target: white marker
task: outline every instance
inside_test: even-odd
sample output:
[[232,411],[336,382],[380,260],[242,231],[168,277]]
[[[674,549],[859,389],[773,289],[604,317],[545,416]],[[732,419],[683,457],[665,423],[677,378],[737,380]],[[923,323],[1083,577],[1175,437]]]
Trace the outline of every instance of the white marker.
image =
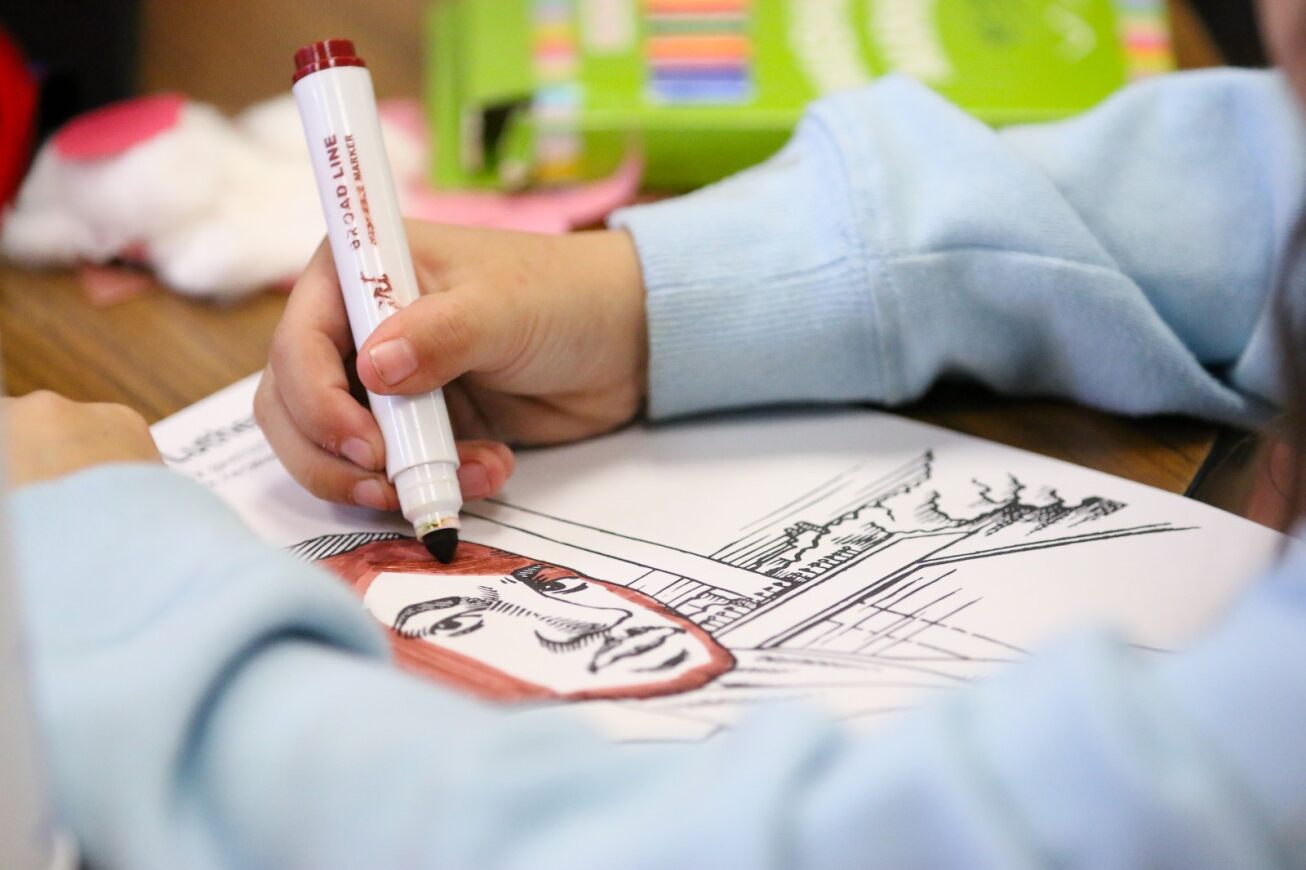
[[[418,287],[382,137],[370,75],[350,40],[334,39],[309,45],[296,52],[293,90],[306,135],[327,224],[328,234],[355,344],[360,347],[383,319],[419,298]],[[400,397],[369,394],[372,411],[382,431],[386,452],[386,472],[397,489],[401,510],[431,554],[445,564],[451,561],[457,548],[461,496],[456,477],[458,459],[446,406],[440,389],[421,396]]]

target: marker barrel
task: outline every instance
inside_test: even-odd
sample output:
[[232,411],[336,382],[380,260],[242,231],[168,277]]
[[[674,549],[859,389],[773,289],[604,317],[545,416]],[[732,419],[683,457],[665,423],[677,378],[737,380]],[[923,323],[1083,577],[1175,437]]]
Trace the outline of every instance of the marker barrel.
[[[354,340],[359,348],[383,320],[417,299],[420,294],[382,136],[370,74],[345,40],[333,40],[315,47],[321,54],[309,69],[302,65],[292,89],[300,112],[325,215],[329,239]],[[458,454],[441,390],[417,396],[380,396],[369,392],[370,403],[386,444],[386,473],[397,489],[402,510],[420,537],[440,528],[457,528],[461,497],[456,477]],[[327,55],[324,48],[349,46],[345,62]]]

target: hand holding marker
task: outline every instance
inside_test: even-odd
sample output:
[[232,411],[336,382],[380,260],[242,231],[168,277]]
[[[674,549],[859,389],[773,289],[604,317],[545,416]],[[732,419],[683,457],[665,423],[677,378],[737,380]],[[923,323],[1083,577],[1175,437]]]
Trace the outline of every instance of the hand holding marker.
[[[329,241],[355,344],[359,349],[382,320],[419,298],[419,291],[381,133],[370,75],[350,40],[333,39],[308,45],[296,52],[293,91],[301,116],[323,206]],[[458,458],[442,390],[415,396],[380,396],[369,392],[370,406],[382,433],[386,451],[386,473],[397,489],[401,509],[430,553],[444,564],[452,560],[457,549],[461,495],[456,476]]]

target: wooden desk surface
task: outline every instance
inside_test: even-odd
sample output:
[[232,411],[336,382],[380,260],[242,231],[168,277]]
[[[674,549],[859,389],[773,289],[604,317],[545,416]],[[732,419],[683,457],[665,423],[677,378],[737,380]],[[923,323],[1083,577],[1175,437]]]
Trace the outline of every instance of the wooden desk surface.
[[[262,367],[270,337],[285,302],[283,295],[265,294],[227,306],[192,301],[160,291],[113,308],[95,308],[86,301],[74,275],[67,273],[33,274],[0,265],[0,344],[8,393],[18,395],[37,389],[51,389],[80,400],[121,402],[136,408],[153,422]],[[974,390],[952,387],[939,390],[919,404],[902,410],[908,416],[1178,492],[1186,489],[1209,452],[1215,433],[1213,427],[1178,419],[1125,420],[1059,402],[1005,400]],[[147,5],[144,56],[192,56],[182,49],[187,39],[210,31],[192,26],[193,6],[152,0]],[[1172,0],[1180,60],[1185,67],[1211,65],[1218,56],[1183,0]],[[253,99],[222,76],[223,92],[204,91],[204,82],[173,81],[165,64],[143,71],[143,79],[156,89],[189,85],[187,92],[226,105],[241,105]],[[414,28],[394,28],[395,51],[416,50],[418,35]],[[267,14],[293,6],[249,1]],[[399,14],[410,6],[392,4]]]
[[32,273],[0,265],[0,337],[6,392],[15,396],[39,389],[50,389],[77,400],[117,402],[136,408],[152,423],[263,367],[269,340],[285,303],[285,295],[265,293],[228,306],[192,300],[160,290],[117,306],[99,309],[88,302],[75,275],[68,272]]
[[[268,292],[226,307],[193,301],[160,290],[113,308],[94,308],[86,299],[74,275],[67,273],[29,273],[0,265],[0,341],[8,393],[17,396],[36,389],[50,389],[79,400],[120,402],[136,408],[152,422],[175,412],[261,367],[286,297]],[[1125,420],[1060,402],[1011,400],[960,387],[945,387],[902,412],[913,418],[1066,460],[1176,492],[1184,491],[1206,456],[1214,436],[1213,427],[1180,419]]]

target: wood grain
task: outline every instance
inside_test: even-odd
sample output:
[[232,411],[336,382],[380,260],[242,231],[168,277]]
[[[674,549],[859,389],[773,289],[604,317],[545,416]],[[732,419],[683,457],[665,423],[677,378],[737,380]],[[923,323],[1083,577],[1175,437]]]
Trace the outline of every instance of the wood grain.
[[97,308],[88,303],[75,275],[67,272],[31,273],[0,265],[0,339],[7,392],[15,396],[39,389],[51,389],[78,400],[119,402],[134,407],[152,421],[167,416],[263,366],[272,332],[285,305],[285,295],[266,292],[239,303],[220,305],[185,298],[160,290],[115,307]]
[[1057,400],[1000,397],[974,386],[946,385],[935,390],[922,401],[897,411],[912,418],[1175,492],[1185,492],[1207,455],[1216,435],[1216,427],[1190,419],[1175,417],[1124,418]]

